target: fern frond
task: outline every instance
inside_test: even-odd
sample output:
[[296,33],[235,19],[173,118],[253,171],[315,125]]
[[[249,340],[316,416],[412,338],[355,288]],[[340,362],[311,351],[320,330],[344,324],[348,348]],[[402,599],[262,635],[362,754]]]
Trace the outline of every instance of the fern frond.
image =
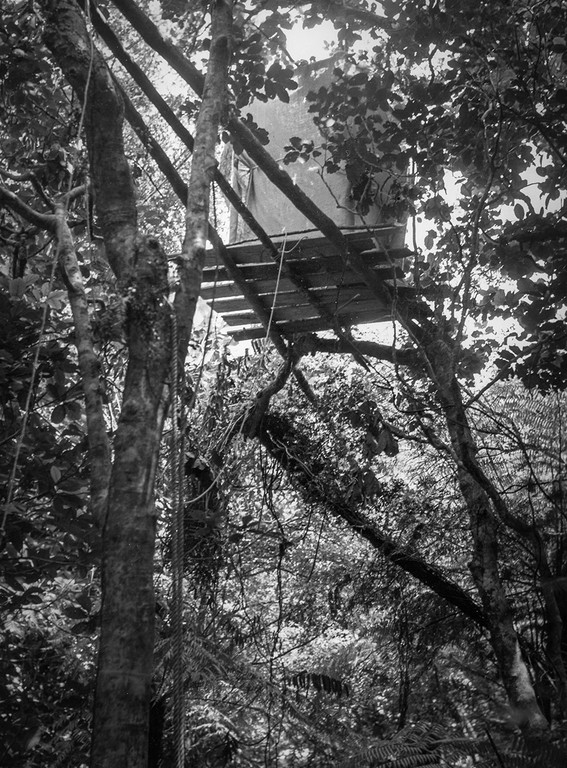
[[440,766],[453,768],[457,765],[465,765],[465,760],[472,757],[475,761],[475,768],[564,768],[567,764],[567,737],[562,736],[538,749],[537,754],[519,739],[507,747],[497,748],[491,738],[474,739],[452,736],[441,725],[422,723],[404,728],[391,739],[372,744],[363,751],[353,756],[346,764],[349,768],[360,768],[361,765],[373,768],[416,768],[420,766]]
[[324,674],[318,673],[314,673],[303,670],[292,675],[289,679],[290,684],[297,689],[302,689],[308,691],[312,686],[317,692],[322,691],[336,695],[338,697],[349,695],[349,689],[348,684],[342,681]]

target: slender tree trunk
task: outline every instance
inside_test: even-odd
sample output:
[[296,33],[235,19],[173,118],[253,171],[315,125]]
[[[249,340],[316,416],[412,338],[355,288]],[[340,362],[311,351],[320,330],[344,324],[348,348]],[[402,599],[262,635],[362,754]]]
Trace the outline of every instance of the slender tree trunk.
[[110,447],[104,415],[103,400],[103,388],[100,361],[95,351],[87,298],[77,257],[72,235],[67,223],[66,205],[59,203],[55,213],[58,256],[67,290],[74,323],[78,360],[82,387],[85,400],[85,409],[87,425],[90,496],[91,511],[95,520],[101,524],[106,514],[108,490],[111,462]]
[[211,5],[212,20],[211,27],[211,42],[209,64],[203,87],[201,106],[197,120],[186,213],[186,228],[180,267],[180,280],[175,299],[180,348],[186,348],[192,328],[192,320],[200,288],[208,235],[208,220],[210,188],[217,170],[216,149],[218,138],[217,134],[220,123],[226,118],[227,102],[227,75],[232,49],[232,0],[215,0]]
[[473,549],[473,555],[470,566],[488,621],[492,646],[511,708],[511,715],[517,726],[521,728],[527,743],[536,747],[547,741],[549,725],[538,704],[529,671],[522,656],[514,623],[513,610],[504,588],[499,571],[497,520],[493,503],[483,481],[485,477],[476,457],[477,449],[472,436],[455,371],[450,346],[443,340],[435,339],[424,347],[440,402],[444,411],[452,448],[456,458],[459,486],[468,510]]
[[85,410],[87,425],[90,507],[94,520],[101,522],[105,515],[110,471],[110,449],[103,409],[103,387],[101,376],[100,362],[95,351],[87,298],[83,283],[72,234],[67,221],[67,206],[70,198],[84,193],[84,187],[77,187],[54,204],[55,214],[38,213],[7,189],[0,187],[0,201],[13,211],[39,228],[52,232],[56,239],[56,254],[66,287],[73,317],[81,385],[85,401]]
[[[487,627],[487,620],[482,610],[465,590],[445,576],[440,569],[399,546],[386,535],[369,519],[357,509],[357,504],[347,499],[336,486],[331,488],[318,482],[320,467],[316,466],[317,446],[309,444],[307,435],[300,434],[284,416],[265,415],[257,434],[258,438],[271,455],[290,475],[294,483],[311,503],[314,499],[329,513],[345,522],[387,560],[415,578],[450,605],[470,618],[480,627]],[[290,446],[303,443],[305,450],[299,458]]]

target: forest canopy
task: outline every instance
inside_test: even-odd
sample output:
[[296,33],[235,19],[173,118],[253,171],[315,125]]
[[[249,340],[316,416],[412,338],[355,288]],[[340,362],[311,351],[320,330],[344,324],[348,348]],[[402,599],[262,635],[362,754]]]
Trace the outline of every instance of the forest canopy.
[[[0,462],[0,765],[97,768],[272,766],[564,766],[567,753],[567,552],[564,444],[567,376],[566,311],[567,6],[563,0],[466,3],[458,0],[272,2],[145,0],[5,0],[0,11]],[[285,121],[262,124],[261,116],[300,114],[304,133],[285,135]],[[300,216],[307,229],[294,237],[287,224]],[[298,52],[292,41],[299,32],[314,44]],[[235,325],[253,312],[256,331]],[[271,222],[254,205],[253,186]]]

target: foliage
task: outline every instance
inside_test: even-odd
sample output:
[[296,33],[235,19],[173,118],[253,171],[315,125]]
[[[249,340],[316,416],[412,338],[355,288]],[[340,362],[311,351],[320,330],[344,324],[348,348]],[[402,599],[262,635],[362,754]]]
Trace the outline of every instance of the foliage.
[[[506,703],[487,632],[398,565],[396,553],[421,561],[467,596],[473,595],[470,530],[452,446],[434,385],[419,366],[373,363],[364,369],[320,355],[299,362],[319,400],[313,409],[291,383],[272,399],[268,422],[280,453],[246,438],[243,415],[280,369],[271,352],[236,357],[207,324],[195,330],[186,369],[188,383],[186,452],[184,684],[189,732],[188,761],[213,768],[231,765],[466,765],[467,756],[484,765],[537,765],[529,749],[514,743],[515,713]],[[332,85],[310,95],[311,111],[325,138],[320,145],[291,136],[286,165],[315,157],[324,177],[346,167],[358,211],[367,212],[388,176],[389,214],[416,224],[413,257],[405,266],[404,280],[418,290],[436,323],[456,340],[454,367],[466,400],[478,455],[511,516],[498,519],[499,568],[541,709],[558,732],[566,713],[558,660],[565,657],[565,453],[563,433],[567,363],[565,352],[565,121],[566,8],[560,1],[467,4],[384,0],[379,14],[367,3],[304,2],[299,12],[305,29],[330,20],[341,50]],[[91,696],[100,605],[100,533],[88,507],[85,415],[65,281],[52,267],[52,237],[6,206],[0,212],[0,406],[0,474],[8,493],[2,500],[0,751],[1,765],[82,765],[88,762]],[[89,180],[81,121],[83,104],[52,62],[42,41],[42,17],[34,3],[12,0],[0,13],[0,170],[2,186],[39,212],[47,212],[54,197]],[[121,289],[105,260],[91,193],[74,198],[68,210],[90,308],[104,386],[105,419],[110,437],[116,431],[127,357]],[[233,105],[244,112],[253,99],[287,101],[297,82],[285,41],[297,20],[297,3],[266,2],[235,4],[235,43],[229,76]],[[174,760],[172,697],[175,654],[171,621],[170,449],[163,446],[157,465],[158,541],[155,562],[157,636],[150,737],[152,767]],[[174,255],[180,250],[183,210],[145,147],[127,130],[126,153],[136,182],[140,223]],[[190,58],[200,64],[207,50],[205,15],[200,5],[165,1],[145,4]],[[185,167],[189,153],[130,83],[126,89],[174,165]],[[98,3],[155,83],[162,77],[159,61],[109,3]],[[168,101],[193,124],[200,103],[171,86]],[[394,343],[400,352],[410,349],[413,340],[396,326]],[[364,532],[377,530],[391,548],[373,546]],[[559,738],[545,758],[551,766],[563,744]],[[266,147],[270,136],[248,121]]]
[[[509,347],[502,350],[495,362],[505,376],[520,375],[528,387],[561,386],[565,378],[564,336],[565,290],[564,270],[565,138],[563,119],[565,108],[565,6],[560,2],[468,5],[456,3],[450,11],[435,4],[408,3],[384,4],[385,11],[394,21],[380,45],[345,57],[345,64],[335,68],[335,83],[310,95],[314,116],[325,136],[323,170],[333,174],[344,161],[353,183],[361,188],[363,211],[379,192],[380,173],[388,172],[392,205],[399,216],[405,210],[429,230],[409,275],[461,332],[472,319],[492,323],[514,317],[520,327],[513,330]],[[481,361],[497,343],[484,333],[468,344]],[[527,71],[525,61],[535,62]]]
[[[36,280],[3,277],[0,308],[4,332],[0,354],[2,362],[1,394],[2,416],[0,465],[4,489],[16,489],[2,503],[3,541],[0,593],[2,615],[1,648],[0,725],[3,766],[23,765],[30,750],[35,751],[37,764],[61,765],[72,751],[78,763],[87,760],[89,715],[87,707],[92,680],[93,647],[92,634],[96,625],[98,589],[92,581],[93,549],[92,521],[85,509],[87,486],[84,465],[84,429],[75,362],[69,348],[69,318],[57,316],[62,306],[60,295],[36,276]],[[49,313],[42,337],[38,331],[44,309]],[[26,411],[26,400],[31,395],[30,411]]]

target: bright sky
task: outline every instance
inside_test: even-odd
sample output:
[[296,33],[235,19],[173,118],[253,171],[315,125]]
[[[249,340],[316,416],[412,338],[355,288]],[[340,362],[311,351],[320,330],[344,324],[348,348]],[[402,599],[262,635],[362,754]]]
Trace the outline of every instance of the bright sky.
[[325,22],[316,28],[308,29],[303,29],[299,24],[293,29],[287,33],[287,49],[292,58],[297,61],[301,59],[309,60],[312,56],[318,59],[326,58],[328,52],[325,44],[336,40],[336,32],[333,26],[330,22]]

